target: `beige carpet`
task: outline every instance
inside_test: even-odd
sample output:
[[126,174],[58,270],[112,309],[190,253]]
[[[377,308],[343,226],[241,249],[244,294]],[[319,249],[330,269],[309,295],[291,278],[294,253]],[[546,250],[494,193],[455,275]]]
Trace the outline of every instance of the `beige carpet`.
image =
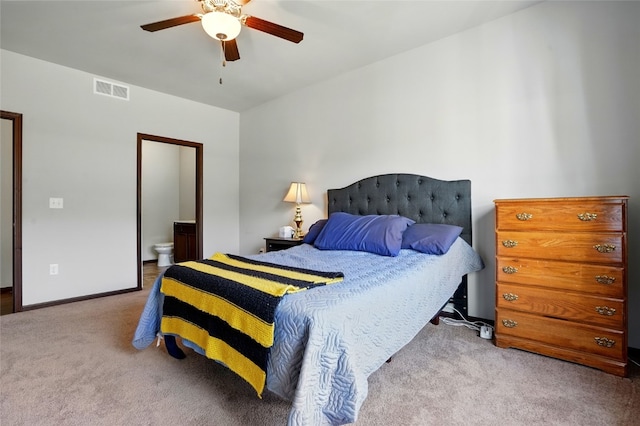
[[[246,383],[225,368],[189,351],[187,359],[179,361],[168,356],[163,348],[150,347],[143,351],[134,350],[130,342],[147,294],[143,291],[14,314],[0,317],[0,422],[2,426],[25,425],[285,425],[289,404],[268,393],[261,401]],[[512,349],[499,349],[467,328],[444,325],[428,325],[416,338],[370,378],[369,395],[361,410],[358,425],[640,425],[640,369],[633,365],[631,378],[623,379],[589,368]]]

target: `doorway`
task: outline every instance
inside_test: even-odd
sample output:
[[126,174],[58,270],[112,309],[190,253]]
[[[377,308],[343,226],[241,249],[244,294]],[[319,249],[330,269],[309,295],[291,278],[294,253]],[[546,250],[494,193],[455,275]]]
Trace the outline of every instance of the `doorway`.
[[143,275],[142,218],[143,196],[143,142],[147,141],[175,145],[182,147],[190,147],[195,149],[195,222],[197,239],[196,250],[196,254],[197,258],[202,258],[203,248],[202,230],[203,204],[203,145],[199,143],[146,134],[138,133],[137,138],[137,245],[138,267],[138,289],[143,289]]
[[[2,158],[10,157],[10,161],[3,162],[0,180],[2,191],[2,226],[0,237],[2,244],[1,275],[2,284],[9,280],[10,285],[2,288],[2,314],[22,311],[22,114],[5,111],[0,111],[0,118],[2,122]],[[12,191],[12,196],[8,197],[7,191]],[[5,305],[4,301],[8,299],[12,299]]]

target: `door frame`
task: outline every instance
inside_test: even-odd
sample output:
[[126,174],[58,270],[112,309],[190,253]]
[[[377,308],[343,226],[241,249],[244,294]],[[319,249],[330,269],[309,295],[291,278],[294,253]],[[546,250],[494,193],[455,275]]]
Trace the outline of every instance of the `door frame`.
[[202,258],[203,248],[203,225],[202,221],[203,217],[203,144],[199,143],[147,134],[139,133],[137,135],[137,259],[138,273],[137,286],[138,290],[142,289],[143,280],[142,261],[142,166],[143,162],[142,153],[142,144],[144,140],[188,147],[192,147],[196,149],[196,164],[195,171],[196,175],[195,196],[195,207],[197,243],[196,248],[196,252],[197,258]]
[[12,174],[13,184],[13,207],[12,211],[13,219],[13,283],[13,312],[19,312],[23,310],[22,301],[22,136],[23,118],[23,114],[0,110],[0,118],[10,120],[12,124],[13,154],[13,169]]

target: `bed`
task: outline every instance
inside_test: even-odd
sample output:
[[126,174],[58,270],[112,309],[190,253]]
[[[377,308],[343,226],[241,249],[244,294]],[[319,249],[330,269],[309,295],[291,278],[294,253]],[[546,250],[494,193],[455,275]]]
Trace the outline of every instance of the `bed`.
[[[355,422],[360,408],[368,393],[367,378],[414,337],[442,308],[456,292],[466,275],[484,268],[482,259],[471,247],[471,213],[470,180],[443,181],[423,176],[407,174],[387,174],[367,178],[341,189],[329,189],[327,195],[329,220],[316,224],[325,226],[314,241],[285,250],[244,257],[246,260],[314,271],[342,271],[345,279],[337,283],[285,295],[275,309],[275,325],[272,345],[266,363],[266,390],[290,401],[292,405],[288,420],[288,425],[337,425]],[[335,232],[333,217],[356,221],[369,218],[373,221],[397,215],[408,220],[407,229],[417,229],[413,224],[435,224],[461,228],[443,254],[425,254],[410,248],[403,248],[390,255],[375,254],[368,251],[348,249],[339,244],[336,250],[329,228]],[[163,295],[160,291],[160,276],[151,291],[133,340],[134,347],[141,349],[149,345],[159,332],[163,306]],[[183,344],[202,354],[205,350],[201,346],[183,338]]]

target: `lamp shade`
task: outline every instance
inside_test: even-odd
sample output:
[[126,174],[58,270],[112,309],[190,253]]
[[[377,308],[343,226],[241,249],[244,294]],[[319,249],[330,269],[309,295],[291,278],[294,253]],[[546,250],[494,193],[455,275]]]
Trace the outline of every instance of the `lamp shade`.
[[298,204],[305,203],[310,203],[310,199],[307,191],[305,183],[297,182],[292,182],[288,192],[282,201],[289,202],[294,202]]
[[218,40],[228,41],[236,38],[239,34],[241,30],[241,23],[237,18],[227,13],[214,11],[205,14],[201,19],[201,23],[206,33],[211,37]]

